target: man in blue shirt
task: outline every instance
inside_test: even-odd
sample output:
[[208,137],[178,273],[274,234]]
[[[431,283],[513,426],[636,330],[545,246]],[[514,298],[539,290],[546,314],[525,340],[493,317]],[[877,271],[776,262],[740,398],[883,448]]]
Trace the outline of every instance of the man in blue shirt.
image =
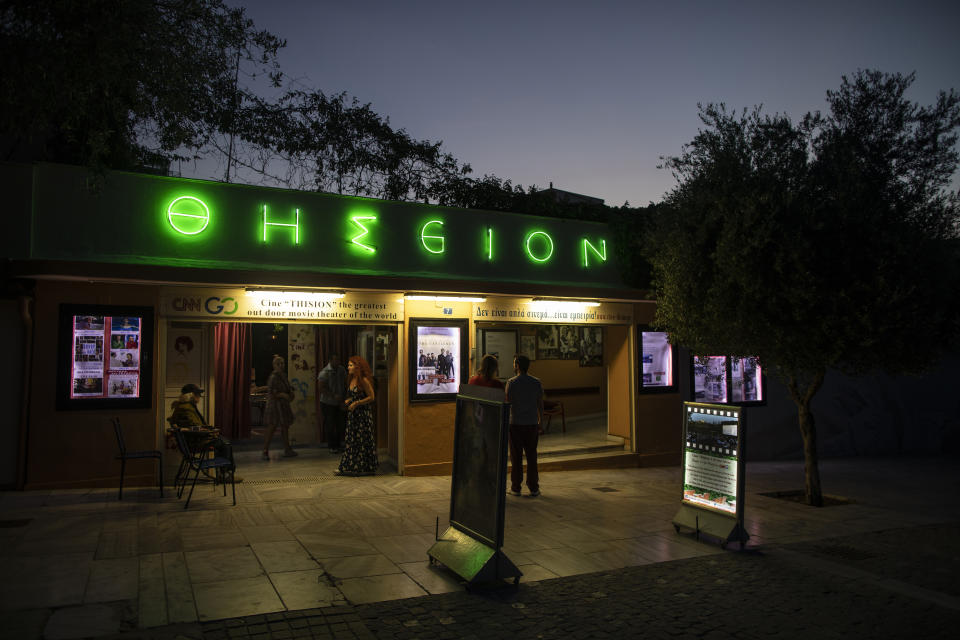
[[537,462],[537,448],[539,433],[539,427],[543,413],[543,389],[540,380],[528,374],[530,359],[524,355],[517,355],[514,360],[514,369],[517,375],[508,381],[505,389],[506,399],[510,404],[510,425],[509,429],[510,455],[512,468],[510,494],[520,496],[523,479],[523,463],[522,456],[526,455],[527,467],[527,484],[531,498],[540,495]]
[[317,375],[319,394],[323,419],[323,428],[327,439],[329,451],[334,454],[340,453],[345,425],[345,418],[343,411],[347,377],[346,369],[341,365],[338,354],[332,354],[327,365]]

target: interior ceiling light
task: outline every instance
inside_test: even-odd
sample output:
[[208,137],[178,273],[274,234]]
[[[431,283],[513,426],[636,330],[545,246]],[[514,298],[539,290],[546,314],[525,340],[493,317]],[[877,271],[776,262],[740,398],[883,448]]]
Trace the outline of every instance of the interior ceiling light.
[[405,294],[404,297],[407,300],[421,300],[447,302],[485,302],[487,298],[480,296],[464,296],[442,295],[414,294]]
[[345,291],[306,291],[284,290],[275,290],[253,289],[248,288],[246,291],[246,296],[253,296],[265,299],[292,299],[290,298],[321,300],[330,300],[341,299],[345,297]]

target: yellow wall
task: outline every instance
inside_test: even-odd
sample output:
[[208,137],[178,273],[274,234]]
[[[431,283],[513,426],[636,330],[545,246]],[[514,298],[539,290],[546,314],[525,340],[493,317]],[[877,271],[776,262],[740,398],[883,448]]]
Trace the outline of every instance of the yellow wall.
[[[408,362],[409,332],[409,319],[414,318],[461,319],[471,318],[471,302],[443,302],[408,300],[405,304],[405,315],[406,325],[404,344],[397,345],[402,354],[400,372],[403,377],[401,402],[404,408],[403,475],[437,475],[450,473],[452,469],[455,401],[415,403],[409,401],[409,384],[408,367],[413,364]],[[468,332],[470,343],[472,349],[474,332],[472,322]],[[444,307],[453,309],[452,315],[443,315]]]
[[608,432],[613,435],[623,437],[628,450],[631,437],[631,389],[633,378],[631,374],[631,350],[629,336],[630,326],[610,326],[605,329],[604,346],[604,360],[607,366],[609,384],[608,405]]
[[[67,366],[67,362],[59,362],[57,350],[59,303],[68,303],[158,307],[158,288],[154,286],[94,284],[82,282],[57,282],[40,280],[36,285],[33,369],[30,382],[29,416],[26,459],[26,489],[80,486],[116,486],[119,480],[120,463],[115,458],[118,448],[111,420],[115,416],[120,418],[127,447],[132,450],[158,448],[159,436],[156,407],[157,395],[162,392],[162,380],[157,369],[157,358],[153,358],[153,406],[145,409],[57,411],[55,405],[56,372],[59,366]],[[127,464],[125,485],[152,485],[156,476],[156,461],[131,461]],[[154,357],[156,353],[158,324],[154,319]]]

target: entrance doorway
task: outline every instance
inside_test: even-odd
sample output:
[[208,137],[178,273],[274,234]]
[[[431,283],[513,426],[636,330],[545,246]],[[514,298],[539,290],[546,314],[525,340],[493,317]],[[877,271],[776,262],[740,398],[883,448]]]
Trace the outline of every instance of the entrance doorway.
[[[264,415],[267,381],[271,372],[273,355],[285,357],[287,374],[294,396],[291,405],[295,419],[289,430],[291,445],[308,459],[324,463],[333,458],[326,450],[330,430],[323,422],[319,401],[316,376],[336,352],[344,365],[350,356],[359,355],[368,361],[373,371],[376,400],[373,406],[378,454],[381,461],[381,472],[395,472],[397,466],[399,393],[397,387],[397,328],[393,325],[371,325],[225,322],[169,322],[166,326],[166,351],[165,418],[169,416],[172,404],[184,384],[191,382],[206,389],[200,408],[209,423],[218,427],[233,442],[235,451],[242,454],[248,451],[259,454],[263,447],[266,430]],[[280,436],[279,429],[270,449],[277,449]],[[323,449],[323,457],[308,451]]]
[[514,354],[522,353],[531,359],[529,374],[540,379],[544,387],[546,415],[541,425],[543,430],[538,446],[538,454],[544,462],[587,456],[591,457],[621,453],[631,450],[629,367],[622,359],[628,352],[629,327],[540,324],[476,323],[477,362],[486,353],[497,355],[500,364],[499,377],[504,382],[514,375],[512,364]]

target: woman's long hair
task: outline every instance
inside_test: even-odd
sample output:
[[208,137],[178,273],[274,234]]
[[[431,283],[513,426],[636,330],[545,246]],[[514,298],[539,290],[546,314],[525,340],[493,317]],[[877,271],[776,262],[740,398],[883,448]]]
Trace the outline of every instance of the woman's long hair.
[[495,379],[498,368],[498,361],[495,355],[487,354],[482,357],[479,369],[477,371],[477,375],[487,380]]
[[[359,387],[362,379],[366,379],[372,383],[372,371],[369,365],[365,359],[358,355],[353,355],[348,359],[348,363],[351,362],[354,364],[354,371],[348,380],[347,387],[355,386]],[[352,384],[356,379],[357,385]]]

